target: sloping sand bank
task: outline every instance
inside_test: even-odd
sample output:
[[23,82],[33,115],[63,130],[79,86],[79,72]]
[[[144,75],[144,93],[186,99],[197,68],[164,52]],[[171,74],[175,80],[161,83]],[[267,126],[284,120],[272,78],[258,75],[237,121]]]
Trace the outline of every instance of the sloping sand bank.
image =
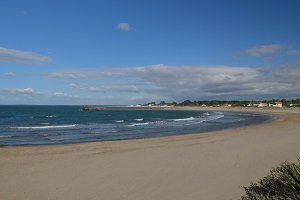
[[241,186],[249,185],[249,181],[255,181],[267,174],[270,169],[285,160],[294,161],[300,153],[300,110],[296,109],[290,110],[255,110],[253,111],[270,113],[277,116],[276,120],[270,123],[229,130],[225,130],[212,133],[187,135],[137,140],[54,146],[36,147],[0,148],[0,199],[7,200],[92,200],[131,200],[135,199],[144,200],[190,200],[203,199],[207,200],[226,199],[238,199],[243,193]]

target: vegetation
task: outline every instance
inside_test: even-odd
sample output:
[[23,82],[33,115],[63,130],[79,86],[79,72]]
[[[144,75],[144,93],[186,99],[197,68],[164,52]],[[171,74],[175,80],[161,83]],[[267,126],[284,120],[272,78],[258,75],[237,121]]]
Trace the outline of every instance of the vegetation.
[[242,200],[295,200],[300,199],[300,160],[298,157],[298,163],[292,163],[284,162],[279,166],[271,170],[269,175],[263,178],[257,183],[251,183],[249,187],[244,187],[246,195],[242,196]]

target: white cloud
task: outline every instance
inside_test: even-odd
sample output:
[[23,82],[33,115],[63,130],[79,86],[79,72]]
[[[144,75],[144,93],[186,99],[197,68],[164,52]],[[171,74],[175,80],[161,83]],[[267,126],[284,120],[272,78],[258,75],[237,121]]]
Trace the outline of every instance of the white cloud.
[[56,92],[52,94],[53,96],[66,97],[72,97],[72,95],[69,95],[62,92]]
[[286,45],[280,44],[269,44],[265,45],[262,45],[251,48],[246,50],[245,53],[246,55],[251,56],[258,57],[268,55],[274,54],[278,52],[286,47]]
[[47,93],[38,91],[37,91],[32,88],[5,88],[1,90],[0,90],[2,94],[9,95],[19,96],[37,97],[37,96],[44,97],[76,97],[62,92]]
[[117,85],[111,84],[109,85],[96,86],[88,87],[87,89],[88,91],[93,92],[105,92],[103,93],[112,92],[128,92],[132,93],[132,92],[136,93],[139,92],[137,87],[134,85],[123,85],[115,84]]
[[117,27],[120,31],[127,32],[131,30],[131,28],[129,24],[129,23],[122,22],[124,23],[119,23],[117,26]]
[[13,49],[3,48],[5,47],[0,47],[0,62],[14,62],[18,63],[37,64],[49,63],[53,62],[52,58],[34,52],[22,51]]
[[49,93],[37,91],[32,88],[3,88],[5,89],[0,89],[0,101],[6,104],[42,104],[42,105],[49,104],[80,104],[78,103],[83,102],[87,99],[66,94],[61,92]]
[[12,72],[8,72],[4,73],[4,76],[13,77],[17,76],[16,75],[16,73]]
[[61,79],[77,79],[86,78],[88,77],[88,73],[86,76],[85,72],[81,73],[79,73],[75,71],[73,72],[70,71],[66,72],[54,72],[50,74],[49,75],[50,78]]
[[88,69],[82,70],[78,69],[74,70],[66,70],[54,72],[47,74],[47,77],[55,79],[88,79],[102,77],[121,76],[124,74],[123,70],[119,68],[112,69],[107,68],[105,69]]
[[15,95],[30,96],[37,96],[43,94],[41,93],[36,91],[31,88],[17,89],[19,88],[6,88],[1,91],[7,94]]
[[99,85],[87,86],[79,85],[74,83],[70,83],[69,86],[70,88],[74,89],[78,89],[90,92],[96,93],[100,93],[117,92],[125,92],[134,93],[138,93],[139,91],[136,85],[123,83],[121,85],[120,83],[106,84]]
[[74,83],[70,83],[69,86],[71,88],[75,89],[79,88],[78,84]]

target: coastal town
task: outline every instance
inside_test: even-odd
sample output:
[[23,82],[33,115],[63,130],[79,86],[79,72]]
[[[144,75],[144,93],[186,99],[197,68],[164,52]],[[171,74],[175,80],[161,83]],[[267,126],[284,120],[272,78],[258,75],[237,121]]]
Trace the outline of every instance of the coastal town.
[[292,99],[288,100],[284,99],[272,99],[274,100],[254,101],[222,101],[218,100],[206,101],[194,101],[186,100],[180,103],[174,102],[170,103],[163,101],[158,102],[160,103],[151,102],[143,104],[130,105],[116,106],[110,106],[92,105],[82,106],[81,109],[85,111],[90,111],[113,110],[140,110],[149,109],[153,110],[158,109],[169,109],[177,107],[177,108],[182,107],[200,107],[204,108],[209,107],[216,107],[229,108],[233,107],[242,108],[240,107],[247,108],[263,108],[268,109],[293,108],[300,107],[300,99]]
[[144,104],[131,105],[130,107],[168,107],[181,106],[185,106],[212,107],[248,107],[269,108],[283,108],[300,107],[300,99],[292,99],[288,100],[284,99],[272,99],[274,100],[253,101],[222,101],[218,100],[204,101],[194,101],[186,100],[180,103],[172,102],[173,103],[168,103],[164,101],[162,101],[159,103],[152,102]]

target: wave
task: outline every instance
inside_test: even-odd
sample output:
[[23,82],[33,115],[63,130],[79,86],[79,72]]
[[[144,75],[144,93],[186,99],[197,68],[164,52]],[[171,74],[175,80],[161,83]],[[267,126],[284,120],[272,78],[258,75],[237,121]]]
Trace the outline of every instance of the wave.
[[62,128],[69,128],[77,126],[77,124],[72,124],[70,125],[61,125],[45,126],[27,126],[29,127],[25,126],[15,127],[11,127],[9,128],[16,129],[47,129]]
[[150,123],[147,122],[145,123],[133,123],[129,125],[127,125],[128,127],[141,126],[147,125]]
[[56,118],[58,116],[52,115],[50,115],[45,117],[49,118]]
[[159,120],[161,121],[155,121],[151,123],[158,124],[166,124],[167,122],[168,121],[163,121]]
[[137,119],[133,119],[136,121],[143,121],[143,118],[139,118]]
[[189,123],[183,125],[187,126],[197,124],[203,123],[205,120],[202,120],[200,121],[193,122]]
[[189,117],[189,118],[175,119],[171,119],[174,121],[191,121],[196,119],[193,117]]
[[221,112],[214,111],[216,112],[213,113],[223,115],[223,113]]
[[214,116],[204,120],[205,121],[211,121],[219,119],[224,117],[224,115],[223,114],[219,114],[221,115]]
[[199,124],[204,122],[213,121],[221,118],[225,116],[223,115],[219,115],[221,116],[210,117],[212,118],[205,119],[198,121],[186,124],[184,125],[190,125]]
[[114,122],[120,123],[123,123],[125,121],[123,120],[118,120]]

